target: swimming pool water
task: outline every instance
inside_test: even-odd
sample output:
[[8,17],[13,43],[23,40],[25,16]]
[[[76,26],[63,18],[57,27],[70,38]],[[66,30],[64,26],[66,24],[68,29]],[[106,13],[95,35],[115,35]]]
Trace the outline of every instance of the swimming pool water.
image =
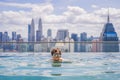
[[0,80],[75,80],[73,79],[78,80],[120,80],[120,53],[63,53],[62,58],[65,60],[61,63],[54,63],[50,60],[51,58],[51,57],[50,53],[0,53]]

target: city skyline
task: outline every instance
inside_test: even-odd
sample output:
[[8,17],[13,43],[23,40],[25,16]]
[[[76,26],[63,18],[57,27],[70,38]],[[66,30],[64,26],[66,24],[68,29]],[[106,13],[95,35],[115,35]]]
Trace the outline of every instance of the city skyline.
[[[47,32],[48,37],[47,38],[43,37],[45,35],[42,35],[43,30],[42,29],[42,20],[43,19],[39,18],[38,23],[38,30],[35,30],[35,25],[33,17],[31,20],[31,24],[28,24],[28,43],[31,42],[38,42],[42,41],[49,42],[56,41],[56,42],[53,46],[51,43],[41,44],[31,44],[25,45],[27,44],[21,45],[22,44],[17,45],[17,43],[11,44],[2,44],[0,45],[3,51],[51,51],[49,50],[53,47],[59,47],[63,49],[65,50],[63,51],[67,51],[82,52],[88,52],[92,51],[95,52],[99,51],[106,52],[119,52],[119,40],[116,32],[114,28],[114,26],[111,21],[110,23],[109,9],[108,8],[108,13],[107,17],[106,22],[104,25],[104,27],[101,32],[101,34],[98,38],[92,37],[94,36],[88,37],[86,32],[84,32],[80,33],[80,37],[78,37],[79,34],[72,33],[70,37],[69,34],[69,30],[67,29],[58,29],[56,36],[56,38],[52,38],[52,34],[51,29],[48,29]],[[3,42],[25,42],[21,35],[22,34],[17,34],[17,32],[12,32],[12,36],[10,39],[8,32],[3,32],[5,33],[0,32],[0,41]],[[101,41],[115,41],[115,43],[104,43],[104,42],[99,44],[99,43],[96,42],[100,42]],[[90,41],[91,43],[92,44],[81,43],[81,41]],[[72,44],[70,43],[68,44],[63,42],[69,42],[73,42]],[[62,43],[58,44],[57,41],[59,42],[63,41]],[[80,44],[76,43],[80,41]],[[39,49],[36,49],[36,47],[39,47]],[[46,46],[48,48],[43,48]],[[69,46],[73,45],[72,46],[72,47]]]
[[[70,34],[73,33],[77,33],[79,37],[79,35],[83,32],[85,32],[89,35],[88,36],[94,35],[92,36],[97,36],[99,37],[103,27],[106,22],[107,16],[108,7],[109,5],[110,15],[110,22],[112,22],[114,26],[117,33],[118,33],[118,37],[120,37],[120,15],[119,17],[120,11],[120,6],[118,6],[118,2],[120,1],[112,0],[101,0],[103,1],[93,0],[87,2],[89,3],[85,3],[86,0],[85,1],[81,0],[73,0],[75,1],[69,0],[64,2],[64,4],[63,4],[63,0],[57,0],[57,3],[56,0],[34,0],[36,1],[28,0],[30,1],[25,1],[13,0],[15,1],[9,0],[4,1],[0,1],[0,12],[1,10],[0,17],[0,27],[2,28],[0,31],[0,32],[4,32],[7,31],[10,35],[12,31],[16,31],[17,33],[22,35],[24,37],[22,38],[27,38],[28,33],[27,31],[28,25],[31,21],[32,18],[35,19],[35,32],[37,29],[39,17],[40,18],[42,19],[43,33],[43,35],[47,36],[47,30],[50,29],[52,30],[52,36],[55,37],[58,29],[68,29]],[[89,4],[85,6],[81,4]],[[61,6],[61,2],[63,5],[64,6]],[[58,3],[59,1],[59,5],[58,4]],[[103,3],[105,4],[100,4]],[[14,27],[14,30],[13,29]]]

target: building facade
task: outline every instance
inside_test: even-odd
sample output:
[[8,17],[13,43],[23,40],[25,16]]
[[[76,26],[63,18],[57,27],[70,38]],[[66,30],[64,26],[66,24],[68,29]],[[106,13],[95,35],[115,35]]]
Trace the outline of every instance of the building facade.
[[34,42],[35,40],[35,27],[34,20],[33,18],[31,22],[30,35],[30,41]]
[[15,40],[16,40],[16,36],[17,38],[16,33],[17,32],[12,32],[12,41]]
[[73,39],[74,43],[74,52],[78,52],[78,42],[77,44],[78,40],[78,35],[74,33],[71,34],[71,39]]
[[88,33],[84,32],[80,34],[80,42],[81,40],[80,47],[80,52],[86,52],[86,43],[83,42],[86,41],[87,41],[87,34]]
[[59,41],[64,41],[66,37],[69,37],[69,33],[68,30],[64,29],[66,30],[63,29],[61,29],[57,31],[57,34],[56,39]]
[[52,37],[52,33],[51,29],[48,29],[47,32],[47,37]]

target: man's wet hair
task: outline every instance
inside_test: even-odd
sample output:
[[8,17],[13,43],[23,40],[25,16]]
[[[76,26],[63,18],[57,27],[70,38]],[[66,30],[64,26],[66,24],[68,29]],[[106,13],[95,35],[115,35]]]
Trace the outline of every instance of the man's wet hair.
[[51,54],[53,57],[53,54],[59,52],[57,53],[61,55],[61,50],[58,48],[54,49],[52,49]]

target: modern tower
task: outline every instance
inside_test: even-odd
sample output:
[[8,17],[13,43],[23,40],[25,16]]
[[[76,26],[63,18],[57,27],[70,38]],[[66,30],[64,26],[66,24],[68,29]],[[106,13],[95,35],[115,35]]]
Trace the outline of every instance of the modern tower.
[[[84,32],[80,34],[80,41],[87,41],[87,34],[88,33]],[[80,43],[80,52],[86,52],[86,44],[82,43]]]
[[84,32],[80,34],[80,40],[83,41],[87,41],[87,34],[88,33]]
[[2,36],[3,36],[2,32],[0,32],[0,42],[2,42]]
[[3,42],[8,42],[9,40],[8,32],[4,32],[2,39]]
[[78,42],[77,44],[78,39],[78,35],[74,33],[71,34],[71,39],[75,40],[74,41],[74,52],[78,52]]
[[21,37],[21,34],[17,34],[17,41],[20,41]]
[[35,40],[35,27],[34,20],[33,18],[31,22],[30,33],[30,41],[34,42]]
[[107,23],[105,24],[100,37],[100,40],[103,41],[102,45],[101,46],[101,50],[104,52],[119,52],[119,49],[118,38],[117,34],[112,23],[110,23],[109,11],[108,9]]
[[[28,24],[28,42],[35,42],[35,26],[34,19],[32,19],[31,24]],[[28,51],[34,51],[34,44],[29,44]],[[21,37],[18,35],[17,38],[18,39]]]
[[2,47],[2,42],[1,44],[2,40],[3,35],[1,31],[0,34],[0,50]]
[[[8,31],[4,32],[2,39],[3,42],[8,42],[9,40],[8,32],[6,32]],[[3,51],[9,50],[10,46],[9,48],[8,44],[3,44]]]
[[41,41],[42,35],[43,35],[42,28],[42,21],[40,17],[38,24],[38,30],[36,32],[36,41]]
[[42,21],[40,17],[38,25],[38,29],[40,32],[41,37],[43,35],[42,32]]
[[36,41],[41,41],[40,31],[38,29],[36,32]]
[[48,29],[47,32],[47,37],[52,37],[52,33],[51,29]]
[[32,41],[31,40],[31,35],[30,37],[31,33],[31,26],[32,25],[28,24],[28,42]]
[[12,32],[12,40],[16,40],[17,36],[16,37],[16,32]]

